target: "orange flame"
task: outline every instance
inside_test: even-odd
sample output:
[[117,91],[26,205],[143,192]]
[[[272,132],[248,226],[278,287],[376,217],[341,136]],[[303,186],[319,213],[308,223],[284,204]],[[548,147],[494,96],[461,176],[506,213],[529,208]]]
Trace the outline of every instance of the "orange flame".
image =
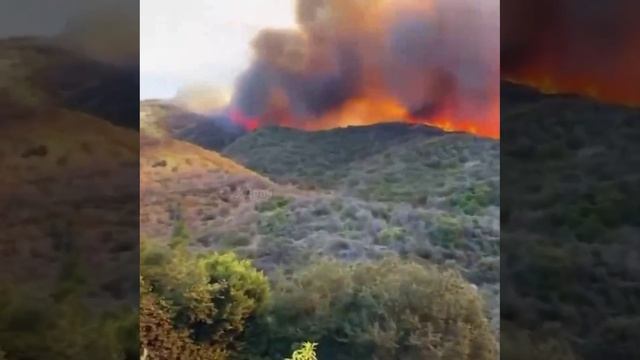
[[259,119],[255,117],[249,117],[244,114],[241,110],[237,109],[231,109],[229,115],[229,116],[234,123],[241,126],[247,130],[250,131],[256,130],[259,126]]
[[324,130],[339,127],[373,125],[377,123],[394,122],[408,122],[438,127],[446,131],[459,131],[496,139],[500,138],[499,111],[497,99],[491,111],[483,118],[472,118],[464,119],[456,117],[446,110],[436,116],[429,118],[420,118],[411,116],[410,112],[397,101],[392,98],[363,97],[351,100],[341,108],[312,122],[306,122],[303,128],[307,130]]
[[[446,110],[435,116],[428,118],[420,118],[412,116],[404,106],[391,97],[360,97],[352,99],[340,108],[319,118],[312,121],[301,121],[297,123],[289,114],[280,113],[278,118],[272,118],[271,123],[287,127],[299,128],[309,131],[316,131],[349,126],[362,126],[392,122],[404,122],[428,125],[437,127],[449,132],[464,132],[495,139],[500,139],[500,122],[499,101],[495,98],[490,110],[485,114],[476,118],[461,118],[457,117]],[[257,129],[261,123],[258,118],[247,117],[237,109],[233,109],[230,114],[231,120],[250,131]]]
[[514,0],[502,2],[501,16],[503,20],[502,35],[502,49],[506,55],[502,57],[503,77],[511,81],[532,86],[545,93],[574,94],[596,99],[603,102],[633,106],[640,106],[640,46],[637,40],[640,35],[640,24],[635,20],[640,8],[640,1],[630,0],[593,2],[586,6],[585,2],[570,0]]
[[625,79],[623,75],[614,74],[612,68],[612,73],[607,77],[587,73],[570,75],[550,64],[537,64],[533,63],[514,71],[508,72],[505,76],[507,80],[535,87],[545,94],[575,94],[609,103],[631,106],[640,106],[640,83],[633,83]]
[[[259,34],[253,42],[256,57],[279,73],[317,75],[338,73],[343,80],[350,77],[340,73],[343,63],[337,58],[336,44],[349,43],[360,62],[356,68],[355,90],[336,107],[321,109],[327,112],[317,117],[299,114],[293,110],[285,93],[276,83],[268,87],[268,103],[257,118],[247,118],[238,108],[231,113],[232,120],[250,130],[267,124],[293,127],[311,131],[340,127],[369,125],[386,122],[406,122],[435,126],[448,131],[460,131],[497,139],[500,135],[499,90],[498,0],[452,0],[329,0],[325,1],[296,0],[300,28],[293,31],[267,29]],[[432,105],[439,110],[424,117],[415,117],[415,107]]]

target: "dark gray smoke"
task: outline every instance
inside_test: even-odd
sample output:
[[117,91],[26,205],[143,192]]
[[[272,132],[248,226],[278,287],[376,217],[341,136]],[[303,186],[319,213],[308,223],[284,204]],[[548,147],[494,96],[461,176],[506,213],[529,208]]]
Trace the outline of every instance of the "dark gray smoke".
[[340,106],[347,100],[356,95],[361,83],[360,75],[362,71],[361,60],[356,52],[348,46],[344,45],[335,49],[338,64],[336,70],[319,73],[299,73],[283,71],[264,61],[257,60],[242,77],[238,83],[233,101],[234,105],[242,109],[247,116],[254,117],[259,117],[265,113],[269,104],[269,97],[275,88],[281,89],[287,96],[293,115],[302,118],[317,117],[329,110]]
[[[300,0],[299,8],[301,31],[264,30],[254,42],[256,58],[253,64],[239,80],[232,102],[233,107],[248,117],[257,119],[262,123],[278,123],[282,119],[267,119],[266,115],[274,103],[287,109],[288,116],[298,122],[311,122],[343,106],[350,100],[360,98],[393,98],[416,117],[427,119],[445,109],[456,116],[473,117],[488,110],[498,93],[498,41],[499,21],[496,0],[439,0],[431,8],[416,0],[401,2],[395,5],[391,2],[374,1],[368,6],[357,0],[347,0],[343,2]],[[276,93],[284,95],[284,100],[273,101]]]

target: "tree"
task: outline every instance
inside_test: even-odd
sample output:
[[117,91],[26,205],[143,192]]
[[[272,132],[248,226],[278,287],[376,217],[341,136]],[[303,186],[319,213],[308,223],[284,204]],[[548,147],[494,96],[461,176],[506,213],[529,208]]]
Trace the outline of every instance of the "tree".
[[143,242],[141,260],[142,285],[141,291],[142,297],[141,330],[142,346],[147,349],[150,359],[161,358],[174,358],[166,354],[179,354],[178,358],[199,359],[225,359],[228,353],[237,346],[237,338],[243,333],[247,320],[261,310],[269,295],[267,278],[247,261],[238,259],[234,254],[205,253],[201,254],[193,254],[181,247],[173,249]]
[[457,273],[393,259],[370,263],[347,264],[336,261],[323,260],[291,275],[281,276],[274,282],[269,309],[251,325],[251,329],[247,334],[248,350],[255,357],[274,359],[282,358],[289,354],[291,345],[297,343],[301,335],[323,344],[318,353],[318,359],[345,360],[373,359],[494,360],[497,355],[496,342],[485,316],[481,299],[475,290]]

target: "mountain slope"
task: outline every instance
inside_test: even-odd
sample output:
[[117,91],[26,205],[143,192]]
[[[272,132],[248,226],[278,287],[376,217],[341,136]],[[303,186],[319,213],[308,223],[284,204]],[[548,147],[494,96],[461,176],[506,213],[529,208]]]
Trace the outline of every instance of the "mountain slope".
[[[506,290],[503,299],[503,321],[531,331],[543,337],[567,340],[584,359],[619,358],[634,358],[638,356],[637,346],[625,334],[635,334],[639,328],[637,295],[640,291],[640,274],[636,260],[640,255],[637,242],[640,232],[640,177],[637,172],[640,167],[640,110],[628,107],[607,105],[588,99],[572,96],[534,95],[530,100],[504,104],[509,110],[503,114],[502,129],[505,140],[502,144],[502,163],[509,170],[502,173],[503,188],[502,197],[502,253],[505,259],[501,281]],[[503,92],[513,89],[505,86]]]
[[435,207],[446,210],[460,210],[469,214],[474,214],[489,206],[499,207],[499,144],[495,140],[479,138],[464,134],[448,134],[438,137],[425,139],[420,137],[393,146],[379,154],[367,158],[350,167],[348,172],[340,175],[331,173],[342,192],[366,199],[386,201],[405,202],[428,207]]
[[224,149],[224,153],[251,168],[281,182],[296,181],[307,183],[328,184],[332,182],[327,172],[337,173],[347,172],[350,164],[361,161],[367,157],[378,154],[392,146],[417,137],[428,138],[445,134],[441,130],[424,126],[415,126],[398,123],[390,123],[371,126],[342,128],[324,131],[309,132],[288,128],[275,127],[260,129],[240,138]]
[[191,112],[169,101],[147,100],[141,103],[140,110],[141,126],[142,132],[150,137],[161,138],[169,137],[185,141],[215,151],[220,150],[234,141],[245,133],[243,128],[234,124],[227,118],[221,115],[207,116]]
[[[399,255],[421,261],[443,264],[457,268],[484,293],[496,330],[499,304],[499,247],[498,200],[499,147],[496,141],[427,127],[402,124],[383,124],[317,132],[306,132],[288,128],[265,128],[240,136],[220,154],[181,141],[156,139],[157,149],[142,150],[143,183],[141,200],[143,232],[151,237],[168,238],[177,219],[182,220],[193,235],[192,247],[198,249],[231,250],[251,260],[257,267],[270,273],[278,269],[296,269],[317,257],[329,257],[351,262],[364,261]],[[201,157],[207,163],[218,163],[210,170],[206,167],[193,171],[195,159]],[[147,174],[155,179],[147,184]],[[232,160],[244,165],[231,165]]]
[[[146,237],[167,241],[180,224],[185,225],[193,240],[190,245],[194,249],[230,250],[252,261],[254,265],[270,274],[277,270],[294,270],[319,257],[335,258],[350,262],[375,260],[388,256],[410,257],[420,262],[432,262],[457,268],[484,293],[496,330],[499,304],[499,145],[497,141],[420,125],[393,123],[310,132],[280,127],[262,128],[252,132],[239,132],[208,117],[192,113],[171,102],[146,100],[141,106],[143,147],[141,153],[141,233]],[[209,126],[213,135],[199,129],[202,124]],[[201,138],[189,137],[190,132]]]
[[139,260],[138,203],[139,157],[137,71],[96,62],[59,47],[47,38],[13,38],[0,40],[0,157],[0,223],[2,227],[0,234],[0,283],[3,305],[0,311],[0,353],[9,358],[88,358],[99,348],[102,357],[119,358],[124,356],[136,358],[137,339],[129,335],[137,330],[137,307],[139,303]]
[[5,266],[1,276],[33,283],[35,277],[39,280],[42,294],[46,294],[46,286],[53,286],[58,273],[50,270],[64,263],[72,254],[89,263],[82,265],[96,269],[88,277],[92,290],[118,300],[123,296],[131,296],[137,286],[130,275],[138,268],[132,260],[137,254],[137,229],[129,222],[139,210],[137,204],[138,190],[130,186],[138,179],[138,136],[136,132],[116,126],[106,121],[89,115],[58,108],[49,108],[44,113],[9,123],[0,124],[4,140],[0,145],[0,168],[3,174],[0,189],[0,216],[3,230],[0,236],[1,260]]
[[433,128],[403,124],[383,124],[366,127],[358,127],[319,132],[304,132],[292,129],[278,128],[263,129],[242,137],[225,149],[225,154],[253,169],[281,183],[291,182],[317,186],[364,199],[386,201],[403,202],[445,209],[459,208],[468,213],[474,213],[486,207],[499,205],[499,145],[497,141],[464,134],[448,133]]
[[[137,66],[126,67],[113,65],[96,61],[69,50],[63,49],[50,39],[25,37],[0,40],[0,51],[3,55],[0,65],[0,92],[6,87],[10,92],[2,94],[3,101],[10,99],[13,116],[26,111],[30,112],[49,106],[56,106],[87,113],[115,124],[138,130],[138,102],[139,76]],[[4,104],[2,111],[7,113],[9,104]]]
[[237,212],[242,212],[245,207],[250,206],[253,199],[274,186],[269,180],[216,153],[182,141],[168,138],[145,143],[140,152],[141,220],[141,233],[145,236],[168,240],[172,232],[176,221],[182,221],[197,236],[202,232],[206,232],[214,220],[223,217],[232,217]]

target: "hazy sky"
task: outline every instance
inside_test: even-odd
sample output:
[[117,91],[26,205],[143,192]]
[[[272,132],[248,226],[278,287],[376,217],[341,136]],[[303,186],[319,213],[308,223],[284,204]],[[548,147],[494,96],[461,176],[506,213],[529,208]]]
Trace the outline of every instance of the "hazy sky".
[[62,30],[69,19],[88,13],[98,11],[104,8],[117,8],[124,9],[129,13],[137,13],[139,8],[138,0],[22,0],[11,0],[9,1],[0,1],[0,38],[13,36],[54,35]]
[[230,88],[237,77],[249,64],[251,57],[249,43],[256,33],[263,28],[270,27],[290,28],[295,26],[294,0],[141,0],[140,46],[141,92],[141,99],[172,97],[178,88],[193,83],[210,83],[223,88]]

